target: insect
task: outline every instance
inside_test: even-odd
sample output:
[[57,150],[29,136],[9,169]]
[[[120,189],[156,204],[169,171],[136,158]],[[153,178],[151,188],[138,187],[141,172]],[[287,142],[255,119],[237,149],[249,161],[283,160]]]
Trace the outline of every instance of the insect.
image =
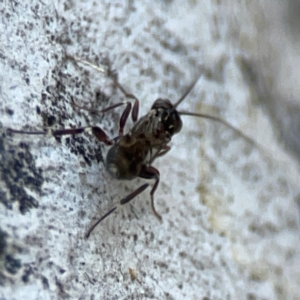
[[[130,101],[117,103],[100,110],[89,109],[73,103],[73,105],[80,109],[84,109],[92,112],[105,113],[122,105],[126,105],[119,121],[119,132],[116,138],[110,139],[101,127],[97,126],[90,126],[78,128],[73,128],[57,130],[37,131],[28,131],[8,129],[9,133],[36,135],[41,135],[50,134],[54,136],[73,135],[79,134],[85,132],[90,132],[100,141],[111,147],[107,154],[105,162],[105,167],[109,174],[113,177],[120,180],[131,180],[138,177],[150,180],[155,180],[150,192],[151,206],[154,214],[160,221],[162,218],[155,208],[154,201],[154,195],[160,180],[160,172],[152,165],[156,158],[163,156],[172,148],[168,145],[174,135],[179,133],[182,127],[182,123],[181,116],[190,116],[209,119],[221,123],[236,132],[251,143],[255,143],[250,138],[221,118],[206,114],[187,112],[176,109],[192,90],[197,82],[200,76],[196,77],[183,94],[174,104],[168,99],[164,99],[160,98],[155,100],[149,112],[138,119],[139,107],[139,101],[137,97],[130,93],[126,92],[125,88],[118,82],[117,75],[113,77],[115,86],[123,93],[126,98],[134,100],[133,106]],[[120,200],[119,205],[121,206],[127,204],[149,187],[150,183],[145,183],[128,195]],[[100,218],[85,234],[85,238],[88,238],[95,227],[115,211],[119,206],[115,206]],[[124,134],[124,128],[130,114],[134,124],[130,131]],[[99,67],[93,66],[88,62],[79,60],[83,63],[99,70]],[[100,71],[104,72],[101,67]]]

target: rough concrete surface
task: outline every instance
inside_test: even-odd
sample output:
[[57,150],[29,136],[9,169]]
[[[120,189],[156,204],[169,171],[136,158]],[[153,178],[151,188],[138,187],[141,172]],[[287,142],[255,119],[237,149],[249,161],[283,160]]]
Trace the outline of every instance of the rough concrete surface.
[[[299,207],[300,203],[299,148],[299,98],[299,26],[298,15],[299,1],[197,1],[37,1],[10,1],[0,1],[0,120],[1,124],[0,149],[1,153],[0,174],[0,299],[300,299]],[[256,142],[251,143],[233,130],[217,122],[182,116],[184,128],[171,142],[172,149],[167,155],[157,159],[153,165],[160,170],[160,184],[155,194],[156,209],[164,217],[161,224],[153,214],[150,205],[149,189],[121,210],[117,211],[97,227],[88,240],[83,237],[89,227],[123,197],[139,186],[144,180],[118,181],[111,178],[102,164],[108,148],[89,134],[60,138],[40,136],[8,134],[6,129],[41,130],[46,127],[66,128],[98,124],[112,137],[117,135],[121,107],[105,114],[95,114],[72,106],[72,101],[82,106],[102,109],[125,98],[113,85],[112,78],[82,63],[71,60],[71,55],[99,66],[110,64],[118,73],[120,82],[140,99],[140,116],[148,112],[154,100],[159,97],[169,98],[174,104],[197,75],[202,74],[193,90],[179,108],[186,111],[207,113],[222,117]]]

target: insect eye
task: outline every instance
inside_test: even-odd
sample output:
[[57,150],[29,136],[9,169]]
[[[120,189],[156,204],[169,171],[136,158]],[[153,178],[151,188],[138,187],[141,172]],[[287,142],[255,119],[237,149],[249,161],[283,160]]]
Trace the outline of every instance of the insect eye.
[[177,133],[181,130],[182,126],[182,122],[176,110],[173,110],[170,114],[169,110],[168,112],[164,112],[163,115],[162,119],[165,127],[168,132],[169,132],[171,136],[176,133]]
[[178,111],[174,111],[172,115],[173,120],[174,130],[173,134],[180,132],[180,131],[182,128],[182,122],[180,117],[177,112]]

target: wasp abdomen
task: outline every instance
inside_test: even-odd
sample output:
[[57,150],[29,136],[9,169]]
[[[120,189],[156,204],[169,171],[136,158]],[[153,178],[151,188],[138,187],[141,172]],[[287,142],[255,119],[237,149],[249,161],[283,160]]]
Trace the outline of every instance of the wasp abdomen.
[[142,164],[146,162],[149,151],[149,147],[145,147],[145,145],[138,141],[129,147],[121,146],[121,143],[117,143],[111,147],[107,154],[106,161],[105,165],[107,170],[111,176],[117,179],[126,180],[131,180],[139,176]]

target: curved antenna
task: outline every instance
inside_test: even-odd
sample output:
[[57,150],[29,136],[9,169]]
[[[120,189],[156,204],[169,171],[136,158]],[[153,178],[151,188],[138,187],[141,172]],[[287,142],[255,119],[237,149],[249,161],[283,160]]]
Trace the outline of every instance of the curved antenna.
[[201,76],[201,75],[197,77],[187,89],[183,95],[181,96],[179,100],[177,100],[177,102],[173,105],[175,109],[181,102],[182,102],[194,87],[195,85],[198,81]]
[[254,144],[257,146],[258,146],[256,142],[254,140],[247,136],[241,131],[226,121],[218,117],[210,115],[199,113],[194,113],[182,111],[178,111],[179,115],[183,115],[196,117],[213,120],[214,121],[216,121],[228,127],[234,131],[239,135],[241,136],[250,143]]

